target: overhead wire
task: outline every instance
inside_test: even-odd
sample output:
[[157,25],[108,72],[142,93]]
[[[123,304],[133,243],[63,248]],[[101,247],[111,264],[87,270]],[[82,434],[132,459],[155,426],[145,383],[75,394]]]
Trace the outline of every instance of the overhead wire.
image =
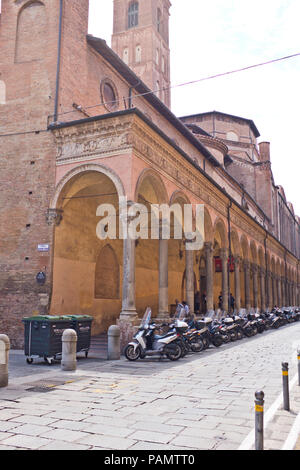
[[[293,54],[251,65],[229,71],[212,75],[198,79],[190,81],[175,85],[172,85],[155,90],[150,90],[146,92],[134,95],[134,98],[144,97],[148,95],[155,95],[160,92],[191,85],[202,82],[230,75],[241,72],[260,67],[279,62],[280,61],[291,59],[300,56],[300,52],[298,52]],[[58,116],[62,116],[84,110],[92,109],[98,107],[107,105],[111,105],[120,103],[124,98],[110,101],[107,101],[85,107],[81,106],[75,109],[61,113],[58,113]],[[38,130],[1,134],[0,133],[0,137],[6,137],[18,135],[23,135],[43,132],[47,132],[49,129],[38,129]]]

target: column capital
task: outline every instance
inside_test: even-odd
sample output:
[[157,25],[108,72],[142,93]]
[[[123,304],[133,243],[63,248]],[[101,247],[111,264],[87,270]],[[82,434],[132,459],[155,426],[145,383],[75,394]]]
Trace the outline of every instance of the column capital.
[[220,251],[220,256],[223,260],[228,258],[228,249],[226,248],[221,248]]
[[211,242],[204,242],[204,250],[207,252],[213,251],[213,243]]

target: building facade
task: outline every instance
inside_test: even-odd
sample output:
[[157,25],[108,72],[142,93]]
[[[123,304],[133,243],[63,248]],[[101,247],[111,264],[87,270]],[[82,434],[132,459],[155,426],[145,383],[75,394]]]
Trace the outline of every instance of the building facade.
[[[162,0],[134,2],[115,0],[113,50],[101,39],[88,35],[89,0],[66,0],[20,1],[2,0],[0,29],[0,330],[10,336],[13,346],[21,346],[23,341],[22,317],[40,313],[63,314],[89,314],[94,317],[93,334],[104,332],[111,324],[119,322],[124,340],[139,317],[149,305],[157,317],[165,318],[172,313],[177,300],[186,299],[193,310],[206,315],[219,309],[229,311],[229,293],[235,297],[235,310],[266,309],[278,305],[299,305],[299,283],[300,233],[299,222],[281,187],[275,185],[272,174],[269,143],[256,144],[259,133],[252,120],[215,112],[177,118],[169,109],[170,95],[157,93],[155,82],[163,89],[169,85],[168,19],[170,3]],[[150,208],[150,204],[204,204],[204,245],[197,251],[189,251],[186,239],[98,239],[96,231],[100,218],[97,207],[108,203],[118,211],[125,199],[129,209],[135,202]],[[156,67],[156,50],[166,63]]]

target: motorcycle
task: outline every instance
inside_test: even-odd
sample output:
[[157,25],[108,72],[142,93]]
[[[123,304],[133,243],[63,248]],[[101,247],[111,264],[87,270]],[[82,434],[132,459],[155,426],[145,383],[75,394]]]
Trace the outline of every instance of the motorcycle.
[[152,313],[151,308],[147,307],[139,328],[133,339],[125,348],[124,353],[126,358],[130,361],[134,361],[145,358],[147,356],[155,356],[157,355],[161,357],[165,356],[170,360],[175,361],[184,355],[182,342],[180,338],[181,332],[176,330],[189,327],[186,323],[177,321],[175,326],[165,334],[161,335],[156,335],[155,332],[157,325],[153,322],[151,320]]

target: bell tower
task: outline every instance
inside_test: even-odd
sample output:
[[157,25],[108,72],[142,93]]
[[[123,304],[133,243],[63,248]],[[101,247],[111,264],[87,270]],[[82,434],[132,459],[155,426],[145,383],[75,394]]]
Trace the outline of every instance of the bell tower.
[[114,0],[114,23],[112,39],[112,48],[119,56],[151,90],[155,91],[157,96],[169,107],[171,102],[170,95],[170,60],[169,37],[169,21],[171,4],[169,0]]

